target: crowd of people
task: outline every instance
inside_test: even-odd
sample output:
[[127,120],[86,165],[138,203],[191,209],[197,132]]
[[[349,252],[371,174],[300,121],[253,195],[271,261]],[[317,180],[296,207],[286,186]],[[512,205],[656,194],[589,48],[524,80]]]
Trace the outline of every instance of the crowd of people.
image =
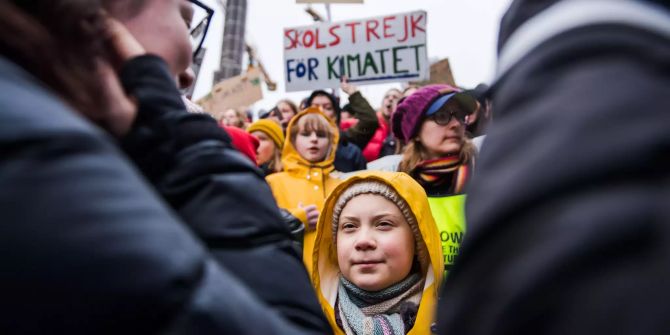
[[[446,84],[408,85],[387,91],[377,109],[343,76],[340,87],[347,101],[326,90],[313,90],[299,105],[285,98],[255,121],[236,109],[226,110],[218,121],[178,91],[193,83],[189,69],[195,51],[189,40],[193,0],[11,0],[0,3],[0,188],[2,264],[0,333],[348,334],[367,334],[664,333],[670,326],[664,314],[669,304],[670,225],[670,103],[667,92],[670,81],[670,8],[664,1],[514,0],[501,23],[496,82],[468,89]],[[579,20],[566,18],[573,12],[583,13]]]

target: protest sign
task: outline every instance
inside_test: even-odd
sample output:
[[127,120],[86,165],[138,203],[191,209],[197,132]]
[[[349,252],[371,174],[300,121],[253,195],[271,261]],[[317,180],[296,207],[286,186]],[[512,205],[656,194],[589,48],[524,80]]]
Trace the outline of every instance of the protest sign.
[[262,76],[260,71],[256,68],[251,68],[245,73],[239,76],[233,77],[220,82],[214,86],[210,94],[196,102],[206,111],[218,120],[227,109],[234,108],[245,107],[250,105],[257,101],[262,99],[262,91],[261,86]]
[[419,86],[423,86],[431,84],[447,84],[455,87],[456,86],[454,78],[451,69],[449,61],[447,58],[441,60],[430,65],[430,75],[428,80],[422,81],[411,81],[410,84]]
[[338,87],[341,76],[346,75],[351,83],[370,84],[413,80],[418,81],[427,79],[429,71],[426,46],[426,33],[427,13],[423,11],[412,12],[341,22],[325,23],[284,29],[284,66],[286,91],[313,90],[319,88]]

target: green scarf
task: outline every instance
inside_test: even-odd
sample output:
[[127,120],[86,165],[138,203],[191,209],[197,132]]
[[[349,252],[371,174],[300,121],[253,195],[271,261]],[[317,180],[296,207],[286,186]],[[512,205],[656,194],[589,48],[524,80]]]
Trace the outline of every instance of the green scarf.
[[[366,291],[359,288],[342,276],[340,278],[340,284],[338,288],[338,302],[336,310],[342,323],[342,327],[346,334],[353,335],[404,335],[413,325],[421,298],[423,282],[421,276],[415,272],[402,281],[386,289],[374,292]],[[411,313],[403,313],[404,310],[411,311]]]

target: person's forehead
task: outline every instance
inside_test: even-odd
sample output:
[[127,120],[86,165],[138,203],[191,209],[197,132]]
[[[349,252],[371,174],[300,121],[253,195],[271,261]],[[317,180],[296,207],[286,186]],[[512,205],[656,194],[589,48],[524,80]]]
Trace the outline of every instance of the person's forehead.
[[329,98],[327,96],[323,95],[318,95],[314,97],[313,102],[314,103],[325,104],[331,104],[331,102]]

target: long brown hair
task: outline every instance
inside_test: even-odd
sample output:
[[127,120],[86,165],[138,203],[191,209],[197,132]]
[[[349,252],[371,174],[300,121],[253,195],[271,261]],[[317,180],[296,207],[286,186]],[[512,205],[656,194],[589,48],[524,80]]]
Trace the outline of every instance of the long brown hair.
[[40,80],[78,111],[93,121],[102,125],[106,107],[103,82],[97,75],[99,61],[111,59],[105,44],[107,34],[105,19],[102,13],[100,2],[95,0],[35,0],[31,1],[12,0],[0,2],[0,54],[17,64]]

